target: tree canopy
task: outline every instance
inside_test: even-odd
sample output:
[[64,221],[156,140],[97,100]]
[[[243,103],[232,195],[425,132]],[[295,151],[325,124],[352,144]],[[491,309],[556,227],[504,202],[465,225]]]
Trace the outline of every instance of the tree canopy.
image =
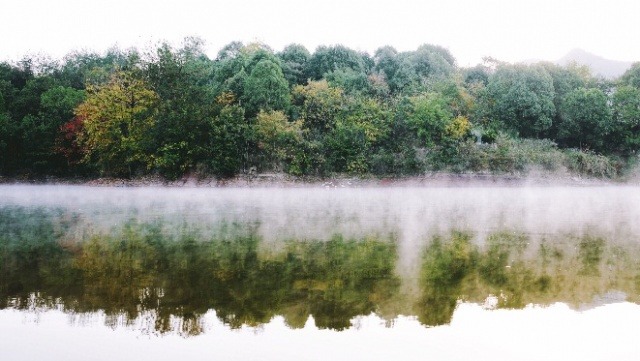
[[[561,166],[601,174],[611,174],[611,170],[621,168],[614,161],[634,160],[640,146],[640,68],[637,63],[617,80],[606,80],[591,74],[588,68],[573,64],[562,66],[549,63],[510,64],[491,59],[471,68],[460,67],[448,49],[427,43],[412,51],[399,51],[390,46],[381,47],[371,55],[341,45],[321,46],[311,52],[300,44],[291,44],[276,52],[266,44],[233,42],[223,47],[213,59],[205,53],[202,39],[189,38],[178,48],[165,43],[147,50],[113,48],[103,53],[75,52],[58,61],[27,57],[15,63],[0,62],[0,175],[120,176],[125,177],[155,174],[171,179],[193,174],[224,177],[243,173],[275,171],[301,175],[324,176],[341,173],[387,175],[407,175],[442,169],[457,171],[521,171],[536,162],[546,168]],[[591,160],[600,166],[599,171],[584,162]]]

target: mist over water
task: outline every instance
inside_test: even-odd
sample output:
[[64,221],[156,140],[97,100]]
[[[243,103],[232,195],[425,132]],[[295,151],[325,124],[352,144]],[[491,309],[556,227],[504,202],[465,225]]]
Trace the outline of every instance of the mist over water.
[[590,187],[454,187],[342,188],[146,188],[111,188],[76,186],[56,186],[2,185],[0,189],[0,204],[62,209],[77,217],[76,232],[82,232],[83,227],[106,231],[133,218],[139,221],[157,221],[197,229],[202,232],[219,231],[219,224],[234,224],[241,227],[249,227],[267,243],[291,239],[327,240],[338,234],[346,238],[373,236],[395,239],[399,245],[400,269],[415,269],[419,248],[434,235],[460,230],[473,234],[475,243],[482,244],[488,234],[505,230],[527,234],[533,242],[565,235],[579,236],[585,234],[601,236],[615,242],[638,242],[640,238],[640,193],[636,187],[614,186]]
[[605,237],[611,242],[636,242],[640,240],[640,194],[636,187],[614,186],[590,187],[476,187],[320,188],[167,188],[161,187],[127,188],[67,186],[2,185],[0,189],[1,205],[17,205],[29,207],[61,208],[76,216],[79,223],[70,232],[83,233],[85,227],[105,232],[133,218],[141,222],[157,221],[199,230],[219,232],[219,224],[233,224],[249,228],[268,243],[291,239],[327,240],[338,234],[346,238],[359,238],[367,236],[391,237],[398,241],[399,254],[398,271],[405,273],[415,272],[421,247],[435,235],[448,233],[452,230],[462,230],[474,234],[474,242],[482,244],[486,236],[492,232],[508,230],[527,234],[533,242],[563,235],[579,236],[586,233]]
[[24,186],[2,185],[0,189],[0,205],[59,208],[81,215],[90,214],[107,225],[128,217],[179,219],[188,222],[224,222],[253,223],[257,225],[259,234],[267,240],[279,240],[288,238],[325,239],[337,233],[355,237],[373,234],[397,234],[401,241],[417,242],[432,234],[453,229],[463,229],[480,235],[499,229],[511,229],[538,235],[550,235],[564,233],[600,232],[617,237],[636,238],[640,233],[640,193],[636,187],[613,186],[595,187],[520,187],[404,188],[245,188],[110,188],[75,186]]
[[61,310],[75,318],[102,318],[109,327],[138,325],[148,333],[198,335],[206,331],[203,322],[212,317],[229,328],[262,327],[279,318],[290,329],[303,329],[310,322],[320,329],[343,331],[357,326],[363,318],[374,317],[387,326],[409,319],[428,327],[452,324],[458,311],[472,304],[486,308],[523,309],[531,304],[550,305],[562,301],[574,309],[587,309],[612,303],[640,301],[640,195],[636,187],[489,187],[485,185],[460,187],[327,188],[111,188],[105,187],[4,185],[0,187],[0,308],[33,312]]

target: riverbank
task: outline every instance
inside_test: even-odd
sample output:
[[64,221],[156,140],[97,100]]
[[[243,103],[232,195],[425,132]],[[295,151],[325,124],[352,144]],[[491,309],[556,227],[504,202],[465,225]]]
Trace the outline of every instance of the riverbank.
[[129,179],[104,177],[96,178],[68,178],[48,177],[36,178],[0,177],[0,184],[22,184],[79,185],[101,187],[223,187],[231,188],[308,187],[340,188],[377,187],[454,187],[477,186],[588,186],[623,185],[640,185],[640,177],[631,175],[624,178],[614,179],[587,177],[569,174],[546,173],[522,175],[504,174],[458,173],[431,173],[418,176],[396,177],[366,177],[340,176],[323,178],[319,177],[297,177],[282,173],[265,173],[252,175],[240,175],[235,177],[222,179],[210,177],[185,176],[176,180],[168,180],[158,176],[147,176]]

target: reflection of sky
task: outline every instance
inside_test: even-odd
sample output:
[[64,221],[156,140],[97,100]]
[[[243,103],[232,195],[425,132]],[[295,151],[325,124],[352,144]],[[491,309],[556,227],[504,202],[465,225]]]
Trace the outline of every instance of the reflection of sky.
[[112,329],[102,325],[103,319],[99,316],[78,326],[69,321],[69,316],[57,311],[44,312],[38,315],[10,310],[0,310],[0,359],[17,361],[49,359],[58,360],[278,360],[515,360],[637,360],[640,350],[637,341],[637,328],[640,323],[640,306],[629,303],[614,303],[582,312],[570,310],[566,305],[558,303],[548,307],[528,307],[522,310],[486,310],[475,304],[461,304],[455,313],[451,325],[428,328],[422,326],[413,318],[399,317],[392,328],[384,327],[384,321],[374,316],[361,317],[352,321],[356,327],[343,331],[318,330],[311,321],[302,329],[290,330],[279,316],[259,329],[247,328],[232,331],[218,321],[212,311],[206,317],[207,333],[196,337],[184,338],[174,335],[165,335],[160,337],[141,335],[139,330],[122,328]]

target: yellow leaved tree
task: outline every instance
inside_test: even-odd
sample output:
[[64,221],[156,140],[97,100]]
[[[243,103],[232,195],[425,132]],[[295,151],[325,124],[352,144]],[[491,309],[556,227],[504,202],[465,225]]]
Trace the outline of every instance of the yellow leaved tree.
[[106,84],[97,86],[92,85],[88,87],[86,100],[75,109],[75,115],[83,120],[83,131],[80,141],[86,153],[85,162],[97,165],[101,173],[106,175],[131,176],[137,169],[151,166],[152,159],[148,150],[148,146],[155,121],[154,115],[158,101],[158,95],[142,80],[129,71],[119,71],[114,73]]

